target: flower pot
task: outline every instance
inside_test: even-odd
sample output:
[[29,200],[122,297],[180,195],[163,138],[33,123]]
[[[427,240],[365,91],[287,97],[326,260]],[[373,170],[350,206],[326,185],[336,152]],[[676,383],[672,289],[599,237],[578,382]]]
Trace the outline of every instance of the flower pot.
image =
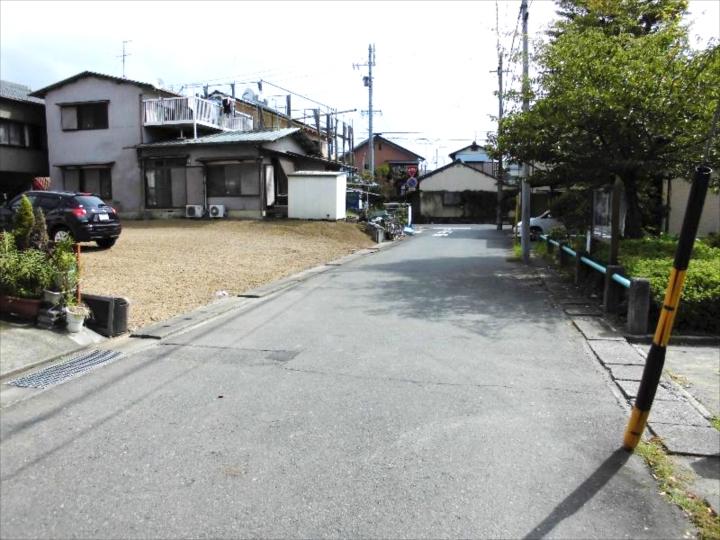
[[34,321],[37,317],[40,307],[42,301],[39,299],[32,299],[9,296],[0,296],[0,313],[11,314],[20,318]]
[[61,301],[62,297],[62,293],[54,291],[47,290],[43,290],[43,300],[47,303],[54,305],[57,305]]
[[86,317],[84,313],[77,313],[67,310],[66,311],[66,316],[67,330],[72,333],[80,332],[83,326]]

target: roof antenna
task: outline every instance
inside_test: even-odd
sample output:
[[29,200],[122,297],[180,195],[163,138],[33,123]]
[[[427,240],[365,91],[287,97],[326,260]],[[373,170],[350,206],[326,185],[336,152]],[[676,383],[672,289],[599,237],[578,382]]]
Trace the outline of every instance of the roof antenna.
[[126,44],[132,42],[132,40],[125,40],[122,42],[122,46],[123,50],[122,54],[123,55],[117,56],[122,58],[122,78],[127,78],[126,76],[125,65],[126,64],[125,59],[126,57],[131,55],[130,53],[126,53]]

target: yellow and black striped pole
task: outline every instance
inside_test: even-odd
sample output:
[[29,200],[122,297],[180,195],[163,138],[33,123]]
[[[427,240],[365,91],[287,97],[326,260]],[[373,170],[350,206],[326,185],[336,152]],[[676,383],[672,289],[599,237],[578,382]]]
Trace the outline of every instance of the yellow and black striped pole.
[[696,167],[694,180],[690,192],[676,253],[659,319],[650,349],[648,353],[642,377],[629,421],[624,436],[623,447],[629,451],[633,451],[642,437],[663,369],[667,346],[669,342],[683,287],[705,199],[712,170],[707,166]]

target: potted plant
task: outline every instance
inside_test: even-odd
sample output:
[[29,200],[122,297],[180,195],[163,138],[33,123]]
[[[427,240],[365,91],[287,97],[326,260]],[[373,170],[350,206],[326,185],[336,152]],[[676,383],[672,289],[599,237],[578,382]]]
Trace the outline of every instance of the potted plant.
[[79,303],[76,299],[68,300],[65,308],[65,312],[68,332],[78,333],[82,328],[85,320],[91,315],[91,311],[88,306],[83,303]]
[[22,250],[17,249],[16,240],[12,233],[5,232],[0,239],[0,311],[13,314],[22,318],[31,319],[36,318],[40,307],[43,290],[49,286],[52,280],[52,267],[45,252],[34,248],[30,248]]

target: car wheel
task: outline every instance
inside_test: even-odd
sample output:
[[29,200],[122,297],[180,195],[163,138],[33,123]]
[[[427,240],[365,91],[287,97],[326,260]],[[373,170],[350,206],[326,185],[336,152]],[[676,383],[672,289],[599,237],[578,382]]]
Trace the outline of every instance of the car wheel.
[[64,241],[68,239],[74,240],[74,239],[70,231],[67,228],[61,227],[54,230],[52,237],[53,242],[58,243]]
[[531,228],[530,226],[530,234],[531,240],[535,240],[539,239],[539,236],[544,233],[543,232],[542,228],[536,226],[532,226]]
[[115,244],[116,240],[115,238],[109,238],[111,239],[107,239],[97,240],[96,242],[99,247],[105,249],[107,249],[111,247]]

